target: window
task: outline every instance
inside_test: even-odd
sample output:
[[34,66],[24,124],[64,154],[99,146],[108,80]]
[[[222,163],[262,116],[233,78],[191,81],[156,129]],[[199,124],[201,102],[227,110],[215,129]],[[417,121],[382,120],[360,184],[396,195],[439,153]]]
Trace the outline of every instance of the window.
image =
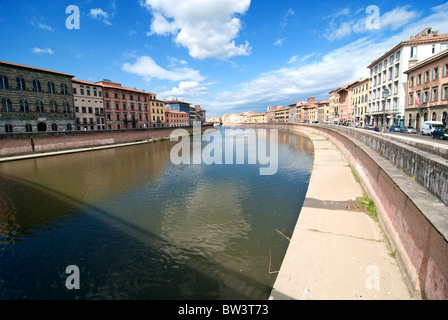
[[25,128],[26,132],[32,132],[32,125],[28,123],[28,124],[25,125]]
[[61,94],[63,95],[67,95],[68,93],[67,89],[67,85],[65,84],[61,84]]
[[414,95],[413,93],[409,93],[408,98],[408,105],[410,105],[410,106],[414,104]]
[[396,65],[395,66],[395,77],[399,77],[399,75],[400,65],[398,64]]
[[441,52],[447,50],[447,46],[448,44],[446,43],[442,43],[440,47]]
[[41,92],[41,85],[39,80],[33,80],[33,91],[36,92]]
[[27,100],[22,100],[22,98],[19,102],[20,107],[20,111],[23,112],[29,112],[29,105]]
[[67,102],[64,106],[64,113],[66,113],[66,114],[70,113],[70,106]]
[[43,102],[38,100],[37,102],[36,100],[36,112],[39,113],[44,113],[44,107]]
[[409,86],[410,88],[414,86],[414,76],[412,76],[411,78],[410,76],[409,82]]
[[430,73],[428,69],[424,74],[424,82],[429,82],[430,80]]
[[399,61],[400,59],[401,52],[399,50],[396,54],[396,61]]
[[432,54],[435,54],[436,49],[434,48],[437,46],[433,45],[432,46]]
[[436,88],[432,88],[431,95],[431,101],[437,101],[439,100],[439,96],[438,87],[434,87]]
[[72,129],[72,124],[71,123],[67,123],[67,131],[71,131]]
[[58,107],[56,102],[54,101],[53,100],[50,104],[51,108],[51,113],[57,113],[58,111]]
[[7,76],[0,76],[0,89],[9,89],[9,85]]
[[19,77],[18,76],[16,80],[17,82],[17,90],[24,91],[26,91],[26,84],[24,78]]
[[77,88],[73,88],[73,92],[76,96],[77,92]]
[[2,112],[10,112],[12,111],[12,107],[11,100],[9,99],[2,99]]
[[13,132],[13,128],[11,124],[6,124],[5,127],[5,131],[6,133],[10,133]]
[[428,102],[429,100],[429,91],[427,90],[426,89],[423,93],[422,100],[420,101],[424,102]]
[[447,77],[448,75],[448,63],[444,65],[442,71],[442,75],[443,77]]
[[445,85],[442,89],[442,100],[448,100],[448,85]]
[[52,131],[57,131],[58,129],[57,125],[58,124],[54,123],[52,125]]
[[[55,86],[53,82],[48,82],[48,92],[51,94],[55,94]],[[82,92],[82,89],[81,90]]]
[[417,47],[411,47],[411,53],[410,57],[412,58],[416,58],[417,56]]
[[433,69],[432,72],[432,80],[438,79],[439,77],[439,68],[437,67]]

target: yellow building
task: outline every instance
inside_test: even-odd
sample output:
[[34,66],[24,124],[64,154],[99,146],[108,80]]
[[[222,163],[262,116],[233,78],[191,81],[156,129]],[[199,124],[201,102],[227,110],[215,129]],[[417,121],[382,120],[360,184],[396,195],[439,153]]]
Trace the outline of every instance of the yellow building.
[[329,122],[332,123],[339,123],[340,117],[340,107],[339,98],[338,89],[336,89],[330,92],[329,105]]
[[251,115],[250,120],[251,123],[266,123],[266,112],[262,113],[256,114]]
[[352,93],[351,97],[349,114],[351,119],[351,123],[357,126],[362,127],[366,124],[366,114],[368,106],[369,98],[369,78],[366,77],[361,79],[351,86],[350,89]]

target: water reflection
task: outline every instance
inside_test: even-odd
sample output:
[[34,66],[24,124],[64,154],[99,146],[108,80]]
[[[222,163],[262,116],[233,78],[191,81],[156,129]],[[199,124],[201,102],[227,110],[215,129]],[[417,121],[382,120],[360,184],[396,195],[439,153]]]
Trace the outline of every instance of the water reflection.
[[[172,165],[169,158],[170,150],[174,143],[168,142],[0,164],[0,299],[266,299],[275,278],[267,273],[270,251],[275,265],[279,268],[288,243],[277,233],[276,229],[291,233],[306,192],[312,161],[312,145],[309,140],[279,132],[279,172],[274,176],[260,176],[258,166],[242,165]],[[81,290],[68,291],[65,287],[65,267],[71,264],[79,266],[81,273]]]

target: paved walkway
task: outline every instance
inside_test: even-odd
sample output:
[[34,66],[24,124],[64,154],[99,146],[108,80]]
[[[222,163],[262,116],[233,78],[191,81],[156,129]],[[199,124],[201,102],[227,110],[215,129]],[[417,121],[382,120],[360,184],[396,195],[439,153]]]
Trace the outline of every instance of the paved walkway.
[[358,299],[376,300],[406,300],[411,298],[404,279],[395,260],[390,254],[387,242],[378,224],[364,212],[356,208],[354,199],[363,196],[362,188],[353,175],[350,167],[340,152],[331,142],[316,134],[308,134],[314,143],[315,151],[314,166],[306,199],[288,249],[269,300],[302,300],[306,299],[331,300],[341,299],[346,300]]

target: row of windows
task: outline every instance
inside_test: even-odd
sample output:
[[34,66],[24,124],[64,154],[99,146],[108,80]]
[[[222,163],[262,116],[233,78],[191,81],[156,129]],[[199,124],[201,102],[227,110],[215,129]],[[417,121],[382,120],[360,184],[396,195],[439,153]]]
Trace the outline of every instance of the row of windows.
[[[12,124],[6,124],[4,127],[5,132],[8,133],[14,132],[14,128]],[[44,123],[39,123],[37,126],[37,131],[47,131],[47,125]],[[25,131],[28,132],[33,132],[33,127],[31,124],[27,123],[26,125],[25,123]],[[58,125],[55,123],[54,122],[51,126],[51,131],[58,131]],[[72,130],[72,125],[71,123],[67,123],[66,128],[65,130],[70,131]]]
[[[121,93],[121,99],[124,100],[127,98],[126,93]],[[119,99],[119,94],[118,92],[114,92],[114,99]],[[110,91],[105,91],[104,94],[106,98],[108,98],[110,97],[109,92]],[[134,101],[134,94],[129,94],[129,100]],[[143,97],[143,101],[146,102],[147,102],[147,97],[145,94]],[[137,101],[141,101],[141,96],[139,95],[137,95]],[[153,100],[153,98],[150,94],[149,96],[150,100]],[[158,103],[157,104],[158,106]]]
[[[431,70],[426,70],[425,72],[421,73],[416,76],[411,76],[409,79],[409,87],[413,87],[415,85],[420,85],[420,84],[439,79],[439,73],[440,67],[436,67]],[[442,76],[447,78],[448,74],[448,64],[445,64],[442,68]]]
[[398,78],[400,74],[400,65],[396,63],[395,67],[394,72],[392,67],[388,69],[390,70],[389,71],[385,70],[385,71],[374,76],[370,79],[370,87],[374,87],[381,84],[381,83],[385,83],[387,81],[391,81],[393,77]]
[[358,104],[367,103],[368,101],[368,95],[367,94],[360,97],[352,99],[352,104],[354,105]]
[[[25,91],[27,90],[27,86],[26,81],[25,79],[21,77],[17,77],[16,80],[16,89],[20,91]],[[0,89],[10,90],[8,89],[10,89],[8,77],[6,76],[0,75]],[[33,85],[33,91],[36,92],[43,92],[42,87],[40,81],[35,79],[32,83]],[[54,94],[56,94],[55,86],[54,82],[49,81],[48,83],[47,81],[47,89],[48,89],[47,93]],[[68,95],[68,88],[66,84],[61,82],[60,87],[60,94],[64,95]]]
[[[86,89],[84,92],[84,88],[80,88],[80,95],[85,95],[85,91],[87,96],[91,96],[91,91],[90,89]],[[97,88],[93,88],[93,96],[96,97],[102,97],[102,92],[99,90],[98,92]],[[73,90],[73,91],[76,96],[77,92],[77,88],[74,87]]]
[[[93,107],[81,107],[81,109],[82,113],[86,113],[93,114]],[[104,112],[103,108],[95,108],[95,115],[100,116],[104,115]],[[80,109],[79,107],[75,107],[75,111],[76,113],[80,113]]]
[[[17,108],[13,105],[10,99],[2,99],[1,104],[1,112],[7,113],[10,112],[30,112],[43,113],[45,112],[44,103],[39,100],[35,101],[34,105],[30,105],[27,100],[20,99],[19,104]],[[63,104],[61,110],[58,105],[55,101],[50,101],[50,113],[70,113],[71,111],[70,105],[67,103]]]
[[448,85],[444,85],[443,87],[435,87],[421,91],[413,92],[409,93],[408,98],[408,105],[420,104],[423,103],[432,102],[436,102],[440,100],[448,100]]
[[[82,123],[83,124],[93,124],[95,123],[95,119],[91,118],[82,118],[82,122],[80,118],[76,118],[76,124],[78,125]],[[96,118],[96,124],[105,124],[104,118]]]
[[371,69],[371,75],[373,76],[374,73],[382,72],[381,71],[383,68],[386,69],[388,65],[388,62],[392,65],[394,61],[394,57],[396,62],[400,61],[401,51],[397,51],[396,53],[391,55],[388,59],[386,59],[382,62],[378,64],[378,65]]

